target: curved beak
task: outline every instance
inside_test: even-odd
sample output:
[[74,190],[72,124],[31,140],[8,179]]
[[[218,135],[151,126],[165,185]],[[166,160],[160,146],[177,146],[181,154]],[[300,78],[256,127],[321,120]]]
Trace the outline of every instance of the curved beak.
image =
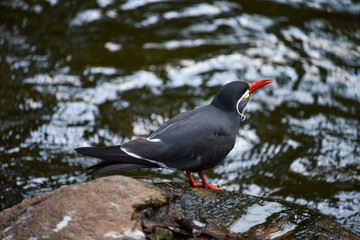
[[261,79],[263,80],[259,80],[254,82],[249,83],[250,88],[249,90],[249,94],[250,94],[256,90],[268,84],[273,82],[272,79]]

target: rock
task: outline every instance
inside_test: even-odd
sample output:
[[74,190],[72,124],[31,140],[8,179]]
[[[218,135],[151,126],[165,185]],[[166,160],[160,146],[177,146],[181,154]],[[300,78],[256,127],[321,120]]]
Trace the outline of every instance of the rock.
[[324,215],[297,204],[235,193],[198,188],[190,188],[185,185],[158,184],[154,185],[123,176],[111,176],[97,179],[93,181],[67,186],[23,201],[19,204],[0,213],[0,236],[4,239],[142,239],[184,239],[188,238],[215,239],[360,239],[359,237],[344,228]]
[[165,196],[160,189],[151,184],[142,182],[131,178],[119,176],[111,176],[109,177],[99,178],[93,181],[67,186],[61,188],[54,191],[36,196],[32,198],[26,199],[19,204],[0,213],[0,226],[2,238],[7,240],[14,239],[117,239],[145,239],[140,222],[132,217],[134,213],[134,207],[141,204],[152,205],[160,205],[166,202]]
[[167,229],[171,230],[175,239],[192,237],[209,239],[305,239],[349,239],[360,240],[359,237],[344,228],[324,215],[309,209],[301,205],[284,201],[263,198],[225,191],[212,191],[207,189],[186,187],[173,189],[169,188],[165,185],[159,185],[171,197],[171,201],[157,209],[155,215],[146,214],[146,209],[137,212],[137,217],[142,219],[144,231],[154,235],[159,230]]

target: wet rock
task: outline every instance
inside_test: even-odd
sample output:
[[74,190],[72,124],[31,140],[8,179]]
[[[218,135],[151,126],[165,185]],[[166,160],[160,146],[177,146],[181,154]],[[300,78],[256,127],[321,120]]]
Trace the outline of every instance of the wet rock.
[[151,239],[185,239],[189,238],[214,239],[360,239],[354,234],[348,231],[327,217],[300,205],[282,201],[278,201],[224,191],[217,191],[199,188],[190,188],[185,185],[151,184],[121,176],[112,176],[97,179],[89,182],[67,186],[48,193],[25,200],[19,204],[0,213],[0,236],[4,239]]
[[168,199],[170,194],[172,200],[167,204],[157,209],[156,214],[150,217],[141,215],[141,211],[137,211],[137,216],[143,219],[142,221],[145,232],[148,232],[148,237],[155,233],[157,228],[167,229],[172,231],[175,238],[185,238],[190,237],[210,239],[216,238],[217,239],[360,239],[359,237],[343,228],[337,223],[333,221],[326,216],[300,205],[284,201],[279,201],[224,191],[211,191],[207,189],[182,187],[178,186],[174,189],[162,185],[160,186],[168,195]]

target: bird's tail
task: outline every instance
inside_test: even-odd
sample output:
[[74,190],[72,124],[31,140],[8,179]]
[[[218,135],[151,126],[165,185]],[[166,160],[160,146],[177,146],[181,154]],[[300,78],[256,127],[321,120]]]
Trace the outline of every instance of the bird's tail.
[[133,170],[139,168],[157,167],[154,164],[145,160],[136,158],[127,154],[121,149],[121,144],[116,146],[104,147],[86,147],[76,148],[77,153],[84,155],[102,159],[103,161],[88,168],[88,172],[87,175],[101,174],[108,173],[113,173]]

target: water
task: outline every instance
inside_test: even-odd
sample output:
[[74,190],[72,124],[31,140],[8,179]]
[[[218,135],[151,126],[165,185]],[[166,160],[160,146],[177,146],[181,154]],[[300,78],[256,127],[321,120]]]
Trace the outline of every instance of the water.
[[[179,113],[208,103],[222,84],[239,79],[250,82],[264,78],[273,78],[274,82],[253,94],[246,110],[247,120],[243,122],[235,148],[221,165],[204,173],[211,183],[217,183],[227,190],[294,201],[331,216],[349,230],[360,233],[360,31],[360,2],[355,0],[269,1],[166,1],[156,0],[118,1],[114,0],[76,1],[41,0],[35,1],[11,0],[0,2],[0,162],[1,166],[0,187],[0,209],[9,207],[28,197],[52,190],[64,185],[90,180],[83,174],[85,168],[95,163],[95,159],[76,155],[73,149],[80,146],[119,144],[134,137],[146,136],[171,117]],[[131,172],[126,175],[147,175],[177,182],[185,181],[185,173],[150,169]]]

